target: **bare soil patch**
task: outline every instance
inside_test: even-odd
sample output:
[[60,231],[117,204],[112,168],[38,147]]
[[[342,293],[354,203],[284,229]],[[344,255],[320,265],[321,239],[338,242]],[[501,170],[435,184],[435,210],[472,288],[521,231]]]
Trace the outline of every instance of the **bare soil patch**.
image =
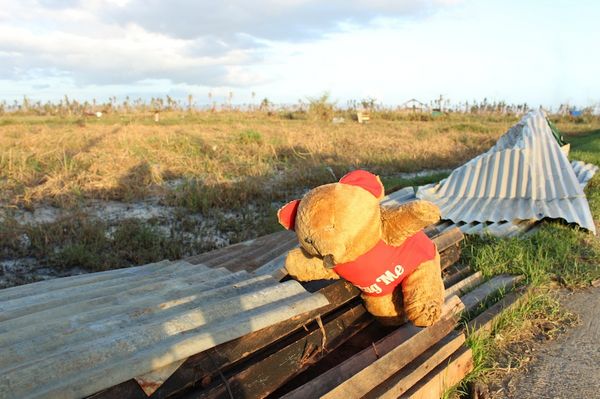
[[531,360],[527,366],[519,371],[508,374],[501,387],[492,390],[490,397],[495,398],[551,399],[598,398],[600,394],[600,288],[590,288],[573,292],[565,290],[559,293],[560,304],[578,316],[580,321],[577,326],[569,329],[554,340],[546,341],[539,341],[527,349],[532,353]]

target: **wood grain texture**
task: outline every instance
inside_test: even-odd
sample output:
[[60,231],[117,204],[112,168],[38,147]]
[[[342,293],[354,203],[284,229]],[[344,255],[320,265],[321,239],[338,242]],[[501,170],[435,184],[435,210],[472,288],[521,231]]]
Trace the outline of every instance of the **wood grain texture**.
[[459,349],[465,343],[465,338],[464,334],[456,332],[451,332],[405,367],[364,396],[365,398],[372,399],[380,398],[383,399],[394,399],[403,394],[425,376],[433,369],[439,365],[453,353]]
[[400,396],[400,398],[421,399],[437,399],[441,398],[444,392],[461,381],[473,368],[473,363],[472,352],[470,348],[463,347],[446,359],[409,390]]

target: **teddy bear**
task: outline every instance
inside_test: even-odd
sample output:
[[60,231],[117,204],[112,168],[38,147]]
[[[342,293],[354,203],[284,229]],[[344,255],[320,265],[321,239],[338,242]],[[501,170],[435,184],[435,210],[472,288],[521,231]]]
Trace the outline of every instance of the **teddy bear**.
[[432,325],[440,318],[444,297],[444,287],[441,275],[440,258],[435,245],[422,230],[426,226],[436,222],[441,218],[439,208],[430,202],[418,200],[399,205],[381,206],[380,201],[384,196],[384,188],[379,177],[364,170],[355,170],[342,177],[339,182],[322,185],[311,190],[300,200],[295,200],[282,207],[278,212],[278,220],[286,229],[294,230],[298,238],[299,246],[288,253],[285,260],[285,268],[290,276],[300,281],[343,278],[361,290],[366,309],[384,325],[397,325],[405,321],[405,317],[415,325],[421,327]]

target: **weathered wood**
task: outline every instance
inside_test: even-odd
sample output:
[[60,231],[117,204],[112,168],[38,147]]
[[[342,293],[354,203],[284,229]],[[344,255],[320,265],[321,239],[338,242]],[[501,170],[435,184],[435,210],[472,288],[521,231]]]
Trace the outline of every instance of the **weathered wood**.
[[446,269],[444,274],[445,274],[443,278],[445,287],[448,288],[462,280],[472,273],[471,268],[466,265],[458,265],[456,264]]
[[[153,397],[162,398],[184,390],[203,381],[206,383],[215,380],[218,370],[232,366],[266,347],[312,320],[320,314],[324,314],[358,296],[360,292],[349,284],[341,281],[337,281],[320,291],[329,299],[330,305],[325,308],[274,326],[266,331],[262,330],[191,357],[154,393]],[[262,261],[271,256],[275,257],[286,252],[290,246],[295,246],[295,237],[287,232],[280,232],[248,242],[237,244],[229,248],[213,251],[212,255],[205,254],[198,257],[188,259],[189,263],[204,262],[211,266],[225,266],[231,268],[243,263],[247,265],[255,259]],[[134,381],[128,381],[97,394],[95,397],[109,398],[124,397],[141,398],[142,391]],[[458,252],[451,247],[441,252],[441,260],[447,264],[453,263],[458,256]],[[428,231],[436,243],[442,239],[442,248],[447,246],[448,234],[440,235],[434,227]],[[255,267],[256,261],[249,268]],[[454,248],[459,248],[455,242]]]
[[463,240],[464,236],[459,228],[453,228],[435,237],[435,242],[439,252],[443,251],[455,244]]
[[397,398],[413,386],[433,369],[439,365],[453,353],[463,345],[465,341],[465,335],[457,332],[450,332],[449,334],[423,353],[412,362],[364,396],[366,398],[373,398],[392,399]]
[[420,399],[438,399],[443,396],[444,392],[461,381],[473,368],[473,361],[471,349],[463,347],[446,359],[426,376],[409,390],[399,397],[401,398]]
[[501,290],[510,291],[524,276],[502,275],[494,277],[467,294],[461,297],[465,307],[465,313],[469,313],[477,309],[477,307],[485,301],[488,297]]
[[459,242],[447,248],[440,253],[445,255],[440,259],[440,265],[442,271],[446,269],[457,262],[460,258],[461,251]]
[[470,290],[474,287],[481,284],[484,280],[482,273],[479,271],[469,276],[453,285],[445,290],[446,296],[458,295],[462,295]]
[[436,225],[431,225],[427,226],[423,229],[426,235],[430,236],[428,237],[433,237],[439,235],[440,233]]
[[339,346],[353,335],[373,321],[362,304],[358,304],[333,320],[323,325],[322,329],[316,329],[301,339],[292,343],[288,346],[253,364],[236,374],[226,377],[226,381],[207,391],[191,392],[184,398],[263,398],[287,381],[311,365],[325,353]]
[[244,252],[226,261],[222,262],[217,265],[219,267],[224,267],[232,271],[244,270],[251,271],[255,270],[270,259],[282,253],[286,253],[297,245],[296,240],[288,240],[283,242],[279,242],[270,247],[260,248]]
[[[218,371],[241,361],[297,330],[321,315],[325,315],[337,308],[342,306],[358,296],[359,291],[349,283],[339,280],[318,291],[325,296],[329,302],[325,307],[300,315],[266,328],[225,343],[190,357],[184,363],[154,394],[152,398],[166,398],[200,383],[211,383],[218,375]],[[95,394],[92,398],[121,398],[144,399],[146,395],[135,381],[131,380]]]
[[[295,234],[293,232],[285,230],[274,233],[251,240],[246,241],[191,257],[185,260],[193,264],[202,263],[212,267],[222,267],[223,264],[233,265],[236,269],[243,268],[250,271],[271,259],[287,251],[294,246],[297,241]],[[246,268],[245,263],[249,263],[253,266]]]
[[525,294],[518,292],[510,292],[501,299],[467,324],[467,331],[477,334],[491,331],[494,323],[503,311],[513,308],[523,299]]
[[[399,368],[405,365],[454,328],[456,321],[456,316],[462,309],[462,304],[456,296],[446,302],[442,319],[432,327],[426,328],[418,328],[411,324],[404,324],[390,334],[374,344],[372,348],[367,348],[309,382],[286,394],[284,398],[308,398],[319,397],[328,394],[336,395],[342,392],[350,392],[361,387],[361,391],[355,391],[359,395],[375,387],[361,383],[367,374],[360,374],[369,365],[381,359],[377,372],[393,374]],[[375,369],[365,372],[369,374]],[[344,384],[347,380],[349,384]]]

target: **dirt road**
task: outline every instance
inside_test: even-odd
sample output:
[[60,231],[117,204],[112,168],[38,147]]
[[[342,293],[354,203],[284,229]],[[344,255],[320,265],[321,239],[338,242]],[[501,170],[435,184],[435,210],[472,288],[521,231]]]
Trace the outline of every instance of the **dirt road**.
[[560,295],[560,302],[571,311],[580,316],[580,324],[567,332],[554,341],[548,342],[541,346],[528,368],[525,372],[517,374],[508,382],[502,395],[506,398],[533,399],[561,399],[600,398],[600,288],[592,288],[572,294],[564,293]]

